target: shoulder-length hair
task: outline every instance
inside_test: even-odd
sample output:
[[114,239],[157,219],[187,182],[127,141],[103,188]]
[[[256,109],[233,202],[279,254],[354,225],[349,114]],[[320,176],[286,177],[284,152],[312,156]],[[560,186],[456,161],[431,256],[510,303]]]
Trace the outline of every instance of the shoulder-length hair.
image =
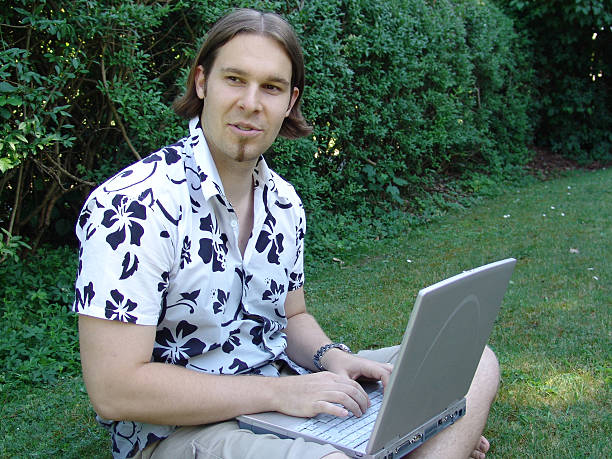
[[217,21],[210,30],[192,66],[187,80],[185,93],[174,101],[173,106],[174,110],[179,116],[189,119],[201,115],[204,101],[197,96],[195,84],[196,67],[202,65],[205,77],[208,78],[219,49],[238,34],[247,33],[262,35],[272,38],[284,47],[292,63],[292,76],[291,87],[299,88],[299,95],[289,115],[283,122],[279,134],[284,137],[293,139],[305,136],[312,132],[312,128],[308,124],[301,112],[300,102],[304,89],[304,63],[302,50],[298,39],[291,25],[278,15],[274,13],[266,13],[251,9],[237,9],[227,14]]

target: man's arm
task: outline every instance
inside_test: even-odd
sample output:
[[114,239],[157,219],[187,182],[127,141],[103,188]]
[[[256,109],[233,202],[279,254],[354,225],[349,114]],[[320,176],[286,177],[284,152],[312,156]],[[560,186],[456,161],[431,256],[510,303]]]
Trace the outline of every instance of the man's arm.
[[227,420],[241,414],[273,410],[277,408],[274,393],[274,378],[265,378],[245,376],[213,375],[198,372],[176,365],[150,362],[156,332],[155,327],[131,324],[81,315],[79,319],[80,344],[83,374],[90,398],[97,413],[104,418],[114,420],[126,420],[168,425],[194,425]]
[[[313,357],[320,347],[331,342],[313,317],[306,310],[303,288],[288,293],[285,305],[285,312],[288,319],[288,324],[285,330],[287,337],[288,345],[287,352],[292,360],[304,367],[316,371],[313,361]],[[353,380],[360,378],[379,380],[386,386],[393,367],[389,364],[379,363],[350,354],[338,349],[329,349],[320,360],[325,369],[338,375],[345,376]]]
[[154,326],[135,325],[81,315],[79,319],[80,345],[84,379],[94,408],[101,417],[113,420],[127,420],[166,425],[196,425],[222,421],[244,414],[268,411],[277,411],[296,416],[313,416],[321,412],[344,417],[350,411],[359,416],[367,407],[367,396],[361,387],[351,379],[328,372],[283,378],[252,376],[214,375],[194,371],[181,366],[150,361],[156,331]]

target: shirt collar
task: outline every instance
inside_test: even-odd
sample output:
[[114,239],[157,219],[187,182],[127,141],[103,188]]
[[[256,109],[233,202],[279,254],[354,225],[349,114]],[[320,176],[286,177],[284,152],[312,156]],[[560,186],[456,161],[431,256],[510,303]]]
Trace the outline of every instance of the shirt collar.
[[[202,189],[205,199],[210,199],[214,197],[220,196],[225,199],[225,194],[223,188],[222,182],[206,141],[199,117],[194,117],[189,121],[190,139],[190,144],[192,148],[195,161],[199,169],[199,174],[202,185]],[[254,184],[256,188],[260,188],[266,192],[269,204],[273,198],[285,202],[289,202],[292,192],[289,184],[281,178],[269,168],[263,156],[260,156],[253,173]]]
[[219,196],[224,197],[222,182],[203,133],[200,120],[197,116],[189,121],[190,139],[190,145],[191,145],[195,162],[198,167],[198,173],[201,183],[203,194],[206,200]]

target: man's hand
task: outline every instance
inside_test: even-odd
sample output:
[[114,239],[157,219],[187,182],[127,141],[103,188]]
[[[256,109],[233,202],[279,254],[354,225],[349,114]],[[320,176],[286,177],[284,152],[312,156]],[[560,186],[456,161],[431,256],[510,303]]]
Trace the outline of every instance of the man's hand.
[[331,349],[323,355],[321,361],[325,369],[338,375],[345,376],[353,380],[364,379],[374,381],[381,381],[384,387],[386,387],[393,369],[393,365],[388,363],[382,363],[363,358],[356,355],[350,354],[338,349]]
[[304,417],[312,417],[318,414],[323,413],[341,417],[347,416],[350,412],[359,417],[366,411],[370,404],[368,396],[359,383],[345,375],[337,374],[327,371],[323,372],[296,376],[288,376],[279,378],[274,382],[277,386],[277,404],[276,411],[293,416]]
[[[320,413],[326,413],[337,416],[345,416],[350,412],[360,417],[369,407],[369,399],[363,388],[355,381],[362,379],[382,382],[383,386],[387,385],[393,368],[391,364],[377,362],[353,355],[332,347],[319,359],[326,371],[305,376],[287,377],[279,378],[278,406],[275,410],[287,414],[310,417]],[[287,354],[295,362],[314,371],[313,356],[321,346],[330,342],[314,318],[306,312],[303,288],[288,292],[285,304],[285,311],[288,322],[285,331],[288,343]]]
[[276,410],[285,414],[302,417],[311,417],[321,413],[342,417],[352,414],[359,417],[365,413],[370,404],[368,396],[356,379],[365,379],[373,381],[380,381],[386,386],[393,368],[391,364],[377,362],[359,357],[337,349],[330,349],[323,357],[324,365],[329,371],[300,376],[283,377],[278,379],[278,406]]

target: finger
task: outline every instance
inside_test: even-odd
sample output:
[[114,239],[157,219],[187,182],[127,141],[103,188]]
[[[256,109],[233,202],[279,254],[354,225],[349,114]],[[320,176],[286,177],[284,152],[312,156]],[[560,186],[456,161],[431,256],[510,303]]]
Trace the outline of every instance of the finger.
[[362,387],[357,383],[351,380],[347,380],[349,383],[341,383],[337,388],[338,392],[332,393],[330,401],[336,403],[340,403],[356,416],[359,417],[366,412],[370,404],[369,397]]
[[345,392],[338,392],[333,395],[333,403],[337,403],[343,406],[347,410],[357,417],[361,417],[367,408],[364,409],[357,400]]
[[383,382],[383,386],[386,386],[389,380],[391,373],[393,369],[393,365],[386,363],[370,362],[369,361],[370,365],[364,366],[360,369],[361,378]]
[[338,417],[346,417],[349,415],[349,411],[341,405],[328,402],[324,401],[319,401],[315,407],[315,414],[319,414],[323,413]]
[[386,363],[388,364],[384,364],[384,370],[383,374],[380,379],[383,383],[383,387],[387,387],[388,384],[393,370],[393,366],[394,365]]
[[358,382],[346,375],[327,372],[327,373],[332,379],[335,384],[334,388],[349,395],[354,400],[359,404],[364,412],[370,405],[369,398],[365,390]]
[[330,401],[341,404],[358,417],[365,413],[370,405],[370,401],[368,396],[363,387],[355,381],[349,378],[336,376],[336,381],[335,392],[332,399]]
[[367,393],[363,387],[357,382],[351,379],[347,379],[348,384],[350,387],[347,391],[347,393],[351,398],[357,402],[362,413],[365,413],[371,404],[369,397]]
[[362,386],[356,381],[347,376],[328,372],[317,373],[321,377],[330,378],[331,381],[328,380],[328,385],[325,390],[330,391],[324,400],[341,404],[358,417],[367,411],[371,403],[368,395]]

